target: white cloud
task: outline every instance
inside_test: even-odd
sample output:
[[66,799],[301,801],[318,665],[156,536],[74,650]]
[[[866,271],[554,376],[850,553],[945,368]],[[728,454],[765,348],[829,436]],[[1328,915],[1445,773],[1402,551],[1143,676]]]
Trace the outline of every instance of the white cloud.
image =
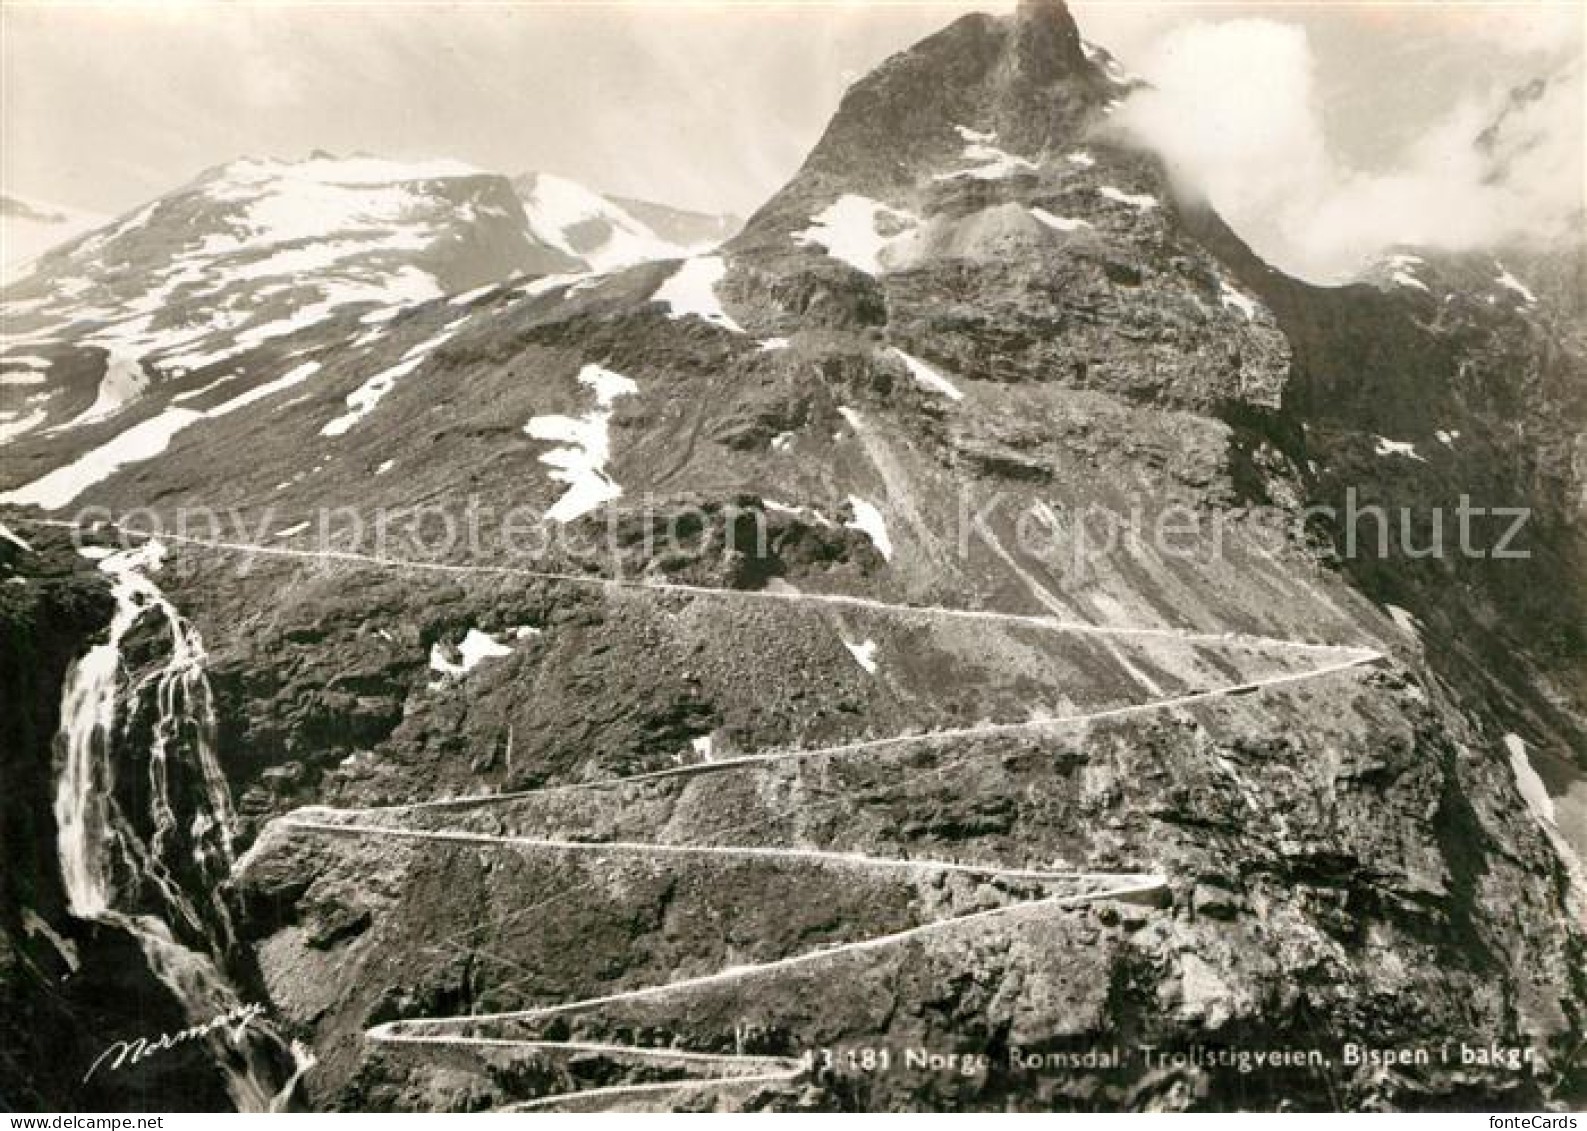
[[[1424,131],[1387,169],[1360,169],[1341,158],[1329,140],[1308,33],[1299,26],[1264,18],[1192,23],[1172,30],[1156,42],[1141,63],[1154,88],[1133,96],[1113,119],[1163,154],[1183,189],[1200,192],[1264,256],[1285,270],[1319,281],[1341,280],[1392,245],[1405,243],[1457,249],[1556,235],[1582,207],[1581,72],[1552,82],[1544,96],[1507,118],[1500,152],[1507,175],[1495,180],[1492,161],[1474,141],[1499,115],[1509,85],[1473,94]],[[1507,47],[1519,55],[1532,52],[1532,38],[1518,35]]]

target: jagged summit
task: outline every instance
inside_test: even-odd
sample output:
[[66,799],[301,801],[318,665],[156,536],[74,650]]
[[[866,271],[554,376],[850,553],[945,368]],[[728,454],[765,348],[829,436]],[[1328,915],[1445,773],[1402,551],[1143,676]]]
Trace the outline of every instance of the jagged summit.
[[1136,158],[1116,148],[1118,171],[1099,169],[1087,151],[1093,141],[1109,137],[1109,114],[1137,83],[1105,51],[1085,42],[1067,8],[1062,3],[1034,3],[1002,16],[972,13],[892,57],[849,89],[828,127],[795,177],[757,212],[730,246],[742,251],[776,255],[812,223],[810,218],[848,197],[859,197],[892,211],[882,215],[882,227],[908,228],[907,215],[948,196],[961,199],[955,211],[964,212],[978,192],[983,198],[1004,185],[1028,184],[1033,176],[1046,187],[1078,186],[1089,170],[1112,174],[1101,182],[1135,195],[1157,193],[1156,177]]
[[1038,150],[1071,141],[1117,92],[1115,80],[1088,57],[1076,25],[1063,3],[1023,4],[1015,14],[999,17],[978,13],[967,15],[895,57],[851,87],[804,169],[811,174],[862,178],[879,191],[906,178],[911,167],[941,148],[940,130],[944,123],[962,123],[997,135],[1025,150]]
[[1021,0],[1014,15],[1015,56],[1021,77],[1031,82],[1048,83],[1079,71],[1087,61],[1078,27],[1062,0]]
[[[848,330],[887,325],[894,336],[915,338],[931,359],[999,381],[1062,380],[1090,388],[1205,405],[1225,399],[1272,403],[1278,395],[1286,350],[1270,319],[1201,250],[1182,239],[1171,190],[1160,164],[1110,126],[1117,102],[1139,84],[1102,49],[1086,43],[1064,5],[1044,2],[1001,17],[970,14],[890,60],[852,87],[807,162],[726,247],[732,254],[722,293],[743,304],[732,316],[781,337],[799,321]],[[1100,329],[1129,305],[1135,324],[1127,336]]]

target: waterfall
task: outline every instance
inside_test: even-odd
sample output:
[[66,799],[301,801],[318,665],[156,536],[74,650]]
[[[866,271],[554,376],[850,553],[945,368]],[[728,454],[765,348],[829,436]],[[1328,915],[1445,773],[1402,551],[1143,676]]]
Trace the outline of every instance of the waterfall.
[[[102,760],[96,753],[98,746],[109,739],[113,723],[115,681],[120,667],[117,643],[95,645],[68,673],[63,698],[61,733],[66,755],[54,802],[61,869],[70,911],[80,918],[93,919],[109,909],[108,884],[98,847],[107,823],[105,796],[94,779]],[[118,625],[112,625],[112,641],[119,639]],[[117,621],[123,616],[118,605]]]
[[[71,914],[122,930],[136,940],[152,972],[181,1003],[190,1024],[200,1025],[243,1004],[220,967],[235,938],[225,906],[208,896],[228,875],[233,862],[234,809],[215,751],[215,719],[202,639],[146,574],[160,569],[165,548],[153,540],[131,551],[83,550],[111,580],[115,608],[106,642],[92,647],[70,670],[63,693],[60,767],[54,804],[61,871]],[[267,1025],[255,1023],[234,1040],[222,1030],[206,1040],[239,1111],[268,1111],[281,1105],[310,1063],[299,1048],[289,1050]],[[123,644],[133,627],[150,615],[158,618],[167,638],[168,658],[160,671],[136,683],[123,669]],[[146,757],[146,787],[118,789],[118,774],[139,768],[124,749],[118,766],[117,736],[145,703],[153,704],[154,716]],[[124,807],[129,796],[147,799],[135,812]]]

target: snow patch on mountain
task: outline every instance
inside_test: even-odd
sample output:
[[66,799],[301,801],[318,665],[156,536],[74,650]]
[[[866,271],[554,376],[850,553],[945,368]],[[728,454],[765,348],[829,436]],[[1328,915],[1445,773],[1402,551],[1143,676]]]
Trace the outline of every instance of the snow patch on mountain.
[[727,273],[727,262],[719,255],[685,259],[676,272],[661,285],[653,296],[653,300],[667,304],[672,320],[694,315],[732,332],[743,333],[742,329],[725,310],[715,292],[715,287]]
[[1059,216],[1039,207],[1032,207],[1027,210],[1033,218],[1050,228],[1067,234],[1091,227],[1088,221]]
[[813,507],[785,503],[769,498],[762,498],[762,504],[765,509],[772,512],[786,514],[806,519],[822,526],[833,527],[837,525],[834,521]]
[[204,416],[200,411],[175,407],[136,424],[107,442],[85,453],[77,459],[31,483],[0,495],[0,502],[21,506],[36,506],[46,510],[56,510],[67,505],[87,488],[108,478],[127,465],[145,461],[165,452],[175,435]]
[[538,297],[559,289],[568,289],[571,294],[571,288],[591,277],[589,273],[561,273],[542,276],[516,288],[512,293],[529,297]]
[[1117,86],[1132,87],[1144,81],[1141,77],[1127,70],[1106,49],[1082,39],[1081,44],[1082,51],[1087,61],[1101,68],[1108,80]]
[[610,456],[609,424],[614,400],[620,396],[637,394],[640,388],[632,379],[598,365],[588,364],[577,374],[577,381],[595,393],[596,407],[582,417],[555,415],[533,417],[522,430],[533,438],[561,443],[541,456],[539,460],[553,468],[549,476],[569,488],[544,515],[547,520],[560,523],[571,521],[622,495],[620,486],[608,476],[605,469]]
[[964,400],[964,393],[940,373],[925,363],[896,347],[892,347],[890,352],[902,361],[915,381],[923,387],[943,395],[954,401]]
[[1244,315],[1247,321],[1255,321],[1259,305],[1256,300],[1233,287],[1225,281],[1220,280],[1220,302],[1224,307],[1238,310]]
[[107,355],[105,371],[100,381],[95,401],[90,407],[63,427],[68,428],[108,418],[116,414],[141,396],[148,389],[149,381],[137,356],[118,352],[112,352]]
[[1550,826],[1554,824],[1556,812],[1553,801],[1544,783],[1533,767],[1527,753],[1528,745],[1518,734],[1508,733],[1503,738],[1518,791],[1536,818]]
[[485,660],[507,657],[513,654],[512,647],[491,635],[471,626],[456,649],[458,660],[454,661],[450,658],[448,647],[439,642],[433,643],[429,658],[429,667],[443,676],[458,677],[465,676]]
[[1408,635],[1414,637],[1418,637],[1418,628],[1416,618],[1408,610],[1393,604],[1385,603],[1384,607],[1398,628]]
[[1156,197],[1150,194],[1130,194],[1111,185],[1103,185],[1098,187],[1097,192],[1105,198],[1115,202],[1127,205],[1143,212],[1156,208],[1160,205]]
[[877,645],[874,639],[868,638],[858,643],[852,643],[845,639],[841,640],[845,647],[862,669],[871,674],[875,674],[878,669],[878,662],[876,658]]
[[[414,212],[426,204],[425,182],[485,175],[473,166],[449,160],[403,163],[379,159],[314,157],[300,162],[245,159],[225,166],[204,184],[204,194],[212,200],[238,206],[228,219],[228,232],[207,234],[196,254],[214,256],[248,250],[270,252],[262,259],[231,267],[229,274],[238,280],[322,269],[353,255],[367,252],[420,250],[434,237],[431,225],[415,225]],[[305,248],[284,246],[307,240],[317,241]],[[348,232],[347,239],[327,239]]]
[[259,385],[207,411],[205,415],[211,418],[218,418],[272,396],[277,393],[300,384],[320,370],[321,362],[309,361],[301,364],[279,377]]
[[1025,158],[1009,153],[990,144],[997,137],[996,133],[983,133],[956,125],[956,130],[967,143],[960,156],[974,163],[969,167],[936,175],[934,179],[941,181],[963,178],[982,180],[1004,179],[1020,171],[1033,171],[1038,168],[1037,164]]
[[794,241],[803,245],[820,247],[828,254],[867,274],[878,275],[884,270],[883,256],[893,244],[913,230],[919,221],[914,215],[861,195],[846,193],[821,212],[811,217],[812,227],[793,234]]
[[588,264],[596,273],[607,273],[642,262],[690,257],[711,249],[736,225],[730,218],[684,211],[642,201],[627,200],[603,194],[567,178],[544,173],[528,173],[514,180],[532,234],[540,241]]
[[867,535],[883,558],[891,561],[894,548],[884,515],[876,505],[856,495],[849,495],[848,500],[855,516],[853,520],[845,524],[849,528],[857,530]]
[[1500,263],[1495,263],[1498,273],[1495,280],[1497,284],[1518,294],[1527,305],[1534,305],[1537,301],[1535,294]]
[[361,307],[370,324],[389,320],[415,305],[439,298],[452,286],[574,263],[559,252],[529,239],[517,197],[508,181],[456,161],[409,162],[317,156],[301,161],[243,159],[224,165],[51,256],[9,293],[3,307],[8,345],[57,342],[105,350],[112,359],[101,380],[105,395],[83,419],[101,420],[137,398],[126,378],[141,364],[149,393],[166,376],[217,365]]
[[1417,451],[1414,443],[1408,442],[1395,441],[1381,436],[1376,436],[1374,450],[1378,456],[1395,456],[1412,459],[1421,462],[1428,462]]
[[38,428],[47,418],[47,413],[40,408],[25,414],[17,410],[6,410],[0,413],[0,443],[8,442],[18,438]]
[[207,410],[170,408],[125,430],[105,443],[84,453],[73,461],[26,485],[0,495],[0,502],[51,510],[66,506],[89,487],[103,481],[127,466],[146,461],[164,453],[176,435],[199,420],[220,418],[303,381],[319,370],[320,362],[306,362],[281,376]]
[[398,363],[369,378],[347,396],[345,401],[350,411],[327,422],[321,429],[321,435],[334,437],[343,435],[371,413],[399,381],[420,367],[433,351],[455,335],[463,319],[450,324],[434,336],[410,348]]
[[472,305],[480,299],[498,290],[501,284],[496,282],[492,282],[454,296],[448,300],[448,305],[461,307]]
[[31,552],[33,548],[30,543],[18,535],[3,523],[0,523],[0,540],[8,542],[26,552]]

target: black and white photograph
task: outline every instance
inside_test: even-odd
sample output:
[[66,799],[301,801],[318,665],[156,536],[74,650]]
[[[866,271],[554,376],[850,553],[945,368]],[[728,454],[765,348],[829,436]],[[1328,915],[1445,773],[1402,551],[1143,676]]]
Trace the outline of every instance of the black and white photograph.
[[1559,0],[0,0],[0,1109],[8,1131],[186,1131],[218,1116],[636,1113],[1010,1113],[1459,1117],[1471,1128],[1577,1129],[1587,1080],[1587,4]]

